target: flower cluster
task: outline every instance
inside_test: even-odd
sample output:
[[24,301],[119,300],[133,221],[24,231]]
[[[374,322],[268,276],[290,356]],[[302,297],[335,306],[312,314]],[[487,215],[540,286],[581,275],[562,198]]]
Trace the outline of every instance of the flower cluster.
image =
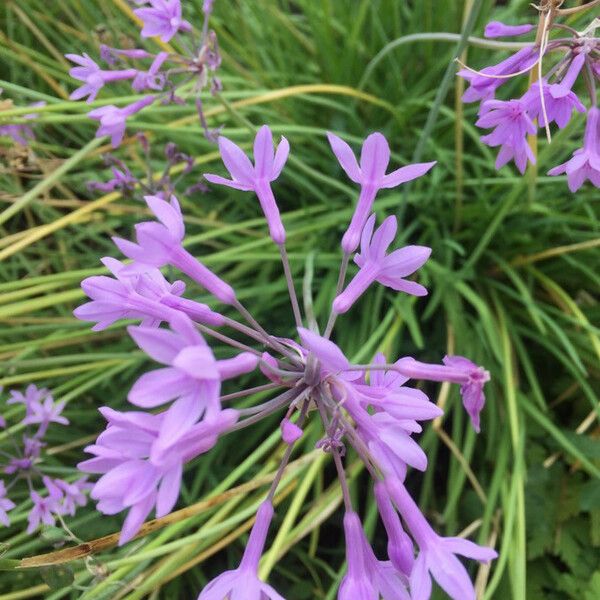
[[[108,425],[95,444],[85,449],[94,457],[78,465],[83,472],[101,474],[91,493],[105,515],[128,510],[119,543],[132,539],[153,509],[158,517],[167,514],[176,505],[184,465],[214,446],[220,436],[249,426],[277,412],[282,413],[281,436],[288,449],[257,516],[240,566],[217,577],[200,593],[199,600],[283,598],[258,576],[258,565],[274,513],[273,500],[277,485],[309,415],[321,421],[324,435],[316,446],[331,455],[336,466],[345,505],[344,527],[347,545],[348,571],[339,589],[340,600],[429,599],[434,579],[455,600],[475,599],[474,587],[456,554],[486,562],[496,557],[496,552],[463,539],[437,536],[404,486],[408,467],[425,471],[428,459],[413,436],[422,430],[421,424],[443,413],[421,390],[406,383],[422,380],[458,383],[464,404],[477,431],[489,373],[463,356],[446,357],[442,364],[427,364],[406,356],[391,362],[378,353],[370,364],[354,365],[330,338],[336,322],[376,282],[390,289],[421,297],[428,290],[410,278],[427,260],[431,249],[418,245],[391,250],[397,226],[395,217],[388,217],[377,227],[372,209],[377,193],[425,174],[435,163],[408,165],[386,174],[391,152],[383,134],[373,133],[363,143],[360,165],[349,145],[331,133],[329,142],[344,171],[360,188],[358,204],[342,242],[343,257],[338,287],[324,332],[305,324],[300,310],[285,246],[286,233],[272,187],[288,158],[289,144],[283,137],[276,148],[270,128],[262,126],[254,141],[254,163],[230,139],[219,138],[220,153],[231,178],[206,174],[207,181],[255,193],[267,221],[269,233],[280,252],[296,324],[297,339],[287,339],[266,331],[240,301],[234,289],[183,248],[185,226],[177,198],[145,197],[157,220],[136,225],[136,242],[115,238],[115,245],[133,262],[126,264],[109,257],[102,260],[114,276],[96,276],[83,280],[82,287],[91,300],[75,311],[76,317],[93,322],[99,330],[122,318],[139,319],[143,324],[127,327],[133,342],[161,367],[141,375],[127,395],[135,410],[121,412],[105,407],[100,410]],[[380,560],[370,546],[349,495],[343,461],[346,444],[354,449],[372,476],[379,513],[388,537],[388,559]],[[223,396],[221,382],[259,369],[269,382],[262,386],[274,396],[260,405],[236,409],[229,403],[254,393],[256,387]],[[184,283],[167,281],[158,269],[167,265],[185,274],[222,304],[221,313],[183,296]],[[231,346],[231,356],[218,360],[205,340],[211,337]],[[350,257],[360,244],[360,252],[354,256],[357,272],[345,286]]]
[[22,404],[26,412],[19,425],[26,430],[19,439],[12,434],[4,417],[0,415],[0,427],[11,445],[1,450],[0,467],[3,477],[0,481],[0,523],[8,527],[10,523],[8,512],[15,507],[15,503],[7,497],[8,492],[19,489],[22,482],[26,482],[30,499],[33,505],[28,515],[27,533],[35,531],[40,524],[54,525],[57,518],[62,521],[62,515],[74,515],[77,508],[86,504],[85,491],[91,487],[84,478],[71,482],[45,475],[41,466],[43,450],[46,445],[44,438],[50,425],[55,423],[67,426],[69,422],[62,414],[65,402],[54,402],[49,390],[31,384],[22,392],[15,390],[10,390],[7,405]]
[[[0,136],[5,136],[9,137],[17,144],[23,146],[27,146],[29,142],[35,139],[35,136],[32,127],[25,122],[27,121],[36,119],[38,115],[34,113],[23,115],[23,122],[19,123],[9,123],[0,125]],[[4,100],[0,102],[0,110],[6,108],[12,108],[12,100]],[[46,105],[46,101],[42,101],[31,104],[31,108],[38,108]],[[4,92],[0,87],[0,95]]]
[[[558,7],[562,3],[552,0],[539,6],[540,22],[535,40],[501,62],[478,71],[465,67],[457,73],[471,84],[462,96],[465,103],[480,102],[477,126],[492,131],[480,138],[486,145],[499,148],[496,164],[497,170],[512,160],[522,174],[529,163],[535,163],[536,159],[527,136],[536,136],[539,127],[545,128],[549,140],[551,139],[550,126],[553,122],[560,130],[566,126],[575,112],[586,113],[586,107],[575,91],[579,81],[587,91],[590,102],[582,147],[575,151],[571,159],[547,172],[551,176],[566,174],[570,191],[576,192],[587,179],[596,187],[600,187],[600,110],[597,105],[596,83],[600,80],[600,39],[594,35],[598,24],[597,19],[585,30],[580,33],[567,24],[556,22],[564,11]],[[488,24],[484,35],[489,38],[528,35],[536,29],[533,25],[507,25],[496,21]],[[495,93],[502,85],[515,77],[529,74],[529,87],[521,97],[506,100],[495,99]],[[559,37],[551,38],[550,33],[559,31]],[[585,4],[576,10],[586,9]],[[572,14],[572,8],[565,14]]]
[[[214,74],[221,62],[216,36],[214,32],[208,29],[208,21],[212,11],[212,2],[205,2],[203,8],[204,21],[199,43],[190,35],[194,49],[189,49],[185,41],[181,45],[184,50],[180,53],[162,51],[154,54],[140,48],[120,49],[102,45],[100,49],[100,58],[109,68],[103,68],[87,54],[66,54],[67,58],[76,65],[70,71],[70,76],[82,83],[69,97],[75,101],[86,98],[88,103],[93,102],[102,88],[106,85],[116,81],[129,81],[134,92],[145,93],[143,97],[124,107],[109,105],[91,110],[87,115],[100,123],[96,136],[110,136],[113,148],[119,147],[123,139],[128,118],[138,113],[143,109],[159,100],[165,103],[184,103],[183,99],[177,96],[177,89],[193,80],[198,115],[208,137],[213,137],[215,133],[208,130],[204,119],[199,91],[210,83],[213,93],[221,89],[221,82]],[[141,38],[158,36],[164,43],[181,34],[192,34],[192,25],[182,17],[182,8],[180,0],[150,0],[138,3],[141,7],[133,11],[142,22]]]

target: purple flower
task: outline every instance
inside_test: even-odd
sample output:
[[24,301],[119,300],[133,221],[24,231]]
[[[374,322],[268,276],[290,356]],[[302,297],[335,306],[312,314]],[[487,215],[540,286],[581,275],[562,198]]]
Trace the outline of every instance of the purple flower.
[[361,243],[361,253],[356,255],[354,260],[360,268],[358,272],[342,293],[337,296],[333,303],[333,310],[339,314],[347,312],[356,301],[372,283],[376,281],[395,290],[418,296],[426,295],[427,291],[423,286],[415,282],[406,280],[405,277],[413,273],[425,263],[431,252],[431,248],[420,246],[407,246],[397,250],[388,255],[385,253],[396,235],[397,223],[395,216],[388,216],[373,235],[375,217],[374,213],[368,220],[362,232]]
[[132,192],[138,182],[138,180],[127,167],[120,169],[112,165],[111,170],[113,174],[113,178],[105,182],[95,181],[90,181],[86,184],[89,190],[98,190],[102,192],[109,192],[118,189],[128,192]]
[[493,132],[481,137],[481,141],[492,147],[501,146],[496,162],[495,167],[499,169],[513,159],[520,172],[524,174],[528,158],[534,165],[536,160],[527,140],[527,134],[534,135],[537,129],[527,111],[527,104],[522,100],[513,99],[508,101],[494,100],[486,100],[481,107],[486,111],[475,124],[484,128],[495,128]]
[[485,404],[485,398],[483,390],[485,383],[490,380],[489,372],[466,358],[459,356],[446,356],[443,360],[444,365],[438,365],[419,362],[409,357],[403,358],[396,363],[398,370],[407,377],[434,381],[446,381],[461,384],[460,390],[464,406],[470,416],[472,425],[478,433],[480,429],[480,420],[479,415]]
[[258,567],[260,558],[263,552],[269,527],[273,516],[273,505],[266,500],[260,506],[257,512],[256,520],[253,527],[239,567],[234,570],[226,571],[207,584],[200,594],[197,600],[222,600],[226,598],[233,600],[286,600],[270,586],[259,579],[258,574]]
[[23,419],[22,424],[26,425],[33,424],[39,424],[39,428],[36,437],[43,437],[50,423],[54,422],[64,425],[68,425],[69,421],[61,413],[65,405],[65,401],[61,401],[55,403],[51,395],[47,395],[44,400],[31,404],[31,412]]
[[547,174],[553,176],[566,173],[568,182],[569,189],[573,192],[577,191],[587,179],[595,186],[600,188],[600,108],[593,106],[588,112],[583,148],[576,150],[570,160],[550,170]]
[[101,260],[117,279],[104,276],[93,276],[82,280],[82,289],[93,300],[75,309],[74,314],[79,319],[97,322],[92,329],[96,331],[104,329],[121,318],[141,318],[144,326],[157,326],[163,321],[168,321],[178,310],[186,313],[192,320],[211,325],[223,325],[223,317],[211,310],[207,305],[179,297],[185,291],[185,285],[181,280],[170,284],[158,269],[144,265],[128,266],[113,258],[106,257]]
[[10,520],[7,514],[7,512],[14,508],[17,505],[5,496],[7,491],[5,486],[4,481],[0,480],[0,521],[4,526],[9,527],[10,525]]
[[52,527],[55,522],[54,514],[60,512],[60,502],[62,498],[62,492],[55,486],[45,478],[46,487],[49,493],[47,497],[43,497],[34,490],[31,490],[30,497],[33,503],[33,507],[29,513],[28,518],[27,534],[31,534],[41,523]]
[[60,510],[61,514],[66,514],[74,516],[77,509],[77,507],[82,507],[86,505],[87,499],[84,491],[93,487],[92,484],[87,482],[87,478],[83,477],[72,483],[59,479],[54,480],[54,484],[63,494],[62,502]]
[[163,63],[168,59],[169,55],[167,52],[160,52],[155,58],[147,72],[137,71],[131,86],[135,91],[139,92],[146,89],[158,90],[162,90],[166,82],[166,77],[164,73],[160,73],[159,71]]
[[92,110],[87,114],[91,118],[100,121],[100,126],[96,133],[96,137],[101,137],[105,135],[110,136],[113,149],[119,146],[124,136],[127,118],[138,112],[150,104],[155,100],[154,96],[147,96],[123,108],[119,108],[113,105],[106,106]]
[[87,96],[87,102],[91,103],[96,97],[101,88],[107,83],[114,81],[126,79],[130,79],[136,76],[137,71],[132,69],[113,71],[103,71],[85,52],[82,56],[71,54],[65,54],[66,58],[80,66],[72,68],[69,72],[70,76],[85,83],[70,94],[69,98],[73,100],[79,100]]
[[511,26],[498,21],[491,21],[485,26],[484,37],[490,38],[520,36],[531,32],[535,27],[533,24],[526,24]]
[[505,77],[499,77],[526,70],[530,68],[536,63],[538,56],[538,52],[532,45],[522,49],[513,55],[496,65],[486,67],[478,73],[473,72],[467,69],[460,70],[457,75],[470,82],[470,86],[463,95],[462,100],[467,103],[488,100],[494,97],[495,90],[508,81],[510,80]]
[[[546,126],[546,115],[548,124],[555,121],[559,128],[564,128],[570,120],[573,109],[583,113],[586,109],[577,96],[571,89],[585,61],[585,55],[579,54],[572,62],[567,73],[559,83],[550,84],[545,80],[541,81],[542,91],[540,95],[540,82],[535,82],[522,98],[526,105],[529,116],[533,119],[537,119],[541,126]],[[544,102],[542,107],[542,94]]]
[[[35,136],[32,129],[27,125],[23,123],[19,124],[14,124],[0,125],[0,136],[7,136],[12,138],[15,142],[24,146],[28,145],[28,140],[34,140]],[[32,114],[27,114],[22,118],[30,120],[38,118],[38,114],[30,113]],[[39,107],[47,105],[46,104],[45,100],[31,104],[31,107]]]
[[7,400],[7,404],[11,404],[20,403],[24,405],[26,412],[26,417],[34,413],[34,406],[40,405],[44,398],[50,395],[50,391],[45,388],[37,388],[37,386],[33,384],[29,384],[26,388],[24,394],[16,390],[10,390],[10,398]]
[[150,0],[150,7],[137,9],[133,11],[136,16],[143,21],[144,26],[141,32],[142,37],[148,37],[159,36],[162,41],[166,43],[179,31],[191,31],[192,27],[190,23],[182,18],[182,10],[180,0]]
[[105,407],[99,410],[109,423],[107,428],[99,437],[95,445],[88,446],[85,451],[96,456],[79,464],[78,468],[85,472],[103,474],[92,490],[91,497],[98,501],[97,509],[104,514],[114,514],[129,508],[122,530],[119,545],[124,544],[134,536],[155,506],[157,518],[168,514],[176,503],[180,488],[183,465],[214,446],[220,434],[230,428],[238,420],[238,413],[231,409],[224,410],[214,417],[209,417],[176,437],[171,446],[163,447],[160,439],[167,413],[153,414],[141,412],[121,413]]
[[274,148],[272,133],[268,126],[264,125],[259,129],[254,142],[254,167],[243,151],[229,139],[223,136],[219,136],[218,141],[222,159],[231,176],[231,180],[212,174],[203,174],[209,182],[245,191],[254,191],[258,198],[269,227],[270,236],[276,244],[280,245],[285,242],[285,231],[270,183],[278,178],[286,162],[289,152],[289,144],[286,138],[282,136],[276,152]]
[[379,514],[383,522],[388,538],[388,544],[387,548],[389,558],[396,569],[407,576],[409,576],[413,568],[414,562],[414,546],[410,537],[403,529],[399,516],[394,508],[385,484],[381,481],[374,484],[374,492]]
[[185,229],[179,203],[176,197],[172,195],[169,202],[155,196],[145,196],[146,203],[161,223],[151,222],[139,223],[136,227],[137,244],[118,238],[113,238],[114,242],[124,255],[142,264],[159,267],[170,264],[185,273],[205,288],[217,298],[226,304],[233,304],[236,299],[234,290],[182,247],[182,241],[185,234]]
[[211,350],[202,337],[195,329],[190,321],[185,318],[182,326],[173,322],[174,331],[142,327],[129,327],[128,331],[138,346],[152,358],[166,367],[143,374],[136,382],[129,393],[128,398],[132,404],[146,408],[152,408],[175,400],[166,414],[160,430],[161,443],[166,446],[190,429],[202,415],[210,416],[218,414],[221,408],[219,400],[221,380],[231,378],[251,371],[256,367],[258,359],[254,354],[242,353],[231,359],[216,360]]
[[480,546],[468,540],[456,537],[444,538],[437,535],[430,526],[402,484],[397,479],[389,479],[387,483],[388,490],[396,505],[419,547],[419,553],[415,561],[410,577],[411,600],[429,600],[432,586],[431,577],[435,579],[442,589],[454,600],[475,600],[475,591],[466,569],[454,554],[459,554],[483,562],[488,562],[497,557],[497,553],[490,548]]
[[342,240],[342,248],[346,254],[352,253],[358,246],[363,228],[371,211],[376,195],[379,189],[396,187],[401,184],[422,176],[430,170],[436,162],[412,164],[398,169],[386,175],[385,173],[389,163],[390,155],[389,145],[385,137],[378,131],[366,137],[361,150],[360,167],[352,150],[348,144],[337,136],[331,133],[327,134],[331,147],[341,166],[351,180],[361,185],[360,196],[350,224]]
[[395,569],[391,563],[377,560],[365,536],[359,516],[354,512],[346,512],[344,519],[344,527],[346,543],[346,552],[348,568],[347,572],[341,583],[338,595],[338,600],[377,600],[381,597],[385,600],[412,600],[406,588],[408,581],[404,575]]

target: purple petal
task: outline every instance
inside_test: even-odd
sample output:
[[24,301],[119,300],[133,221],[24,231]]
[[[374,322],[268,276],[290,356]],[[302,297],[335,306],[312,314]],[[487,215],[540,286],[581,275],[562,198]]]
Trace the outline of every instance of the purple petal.
[[172,368],[164,368],[144,373],[134,384],[128,395],[128,400],[133,404],[145,408],[152,408],[170,401],[182,395],[190,392],[193,388],[193,380],[183,375],[178,369]]
[[263,125],[259,130],[255,138],[253,150],[254,156],[254,177],[262,179],[270,178],[273,169],[274,159],[274,153],[272,132],[267,125]]
[[379,185],[382,188],[392,188],[404,183],[420,177],[429,171],[438,161],[432,161],[434,162],[411,164],[393,171],[387,175],[384,176]]
[[155,501],[155,494],[150,494],[143,500],[131,508],[126,519],[125,519],[119,540],[119,547],[132,539],[139,530],[152,509]]
[[159,518],[171,512],[177,500],[180,491],[182,472],[182,466],[179,462],[163,476],[159,489],[156,502],[156,517]]
[[337,345],[332,342],[305,328],[299,327],[298,331],[303,347],[314,354],[322,363],[326,369],[335,372],[342,371],[348,368],[349,362]]
[[289,153],[290,148],[288,140],[282,136],[279,144],[275,153],[275,156],[271,174],[269,178],[272,182],[273,181],[278,178],[287,160]]
[[385,253],[395,237],[397,229],[397,221],[395,216],[391,215],[386,218],[381,225],[375,232],[372,238],[370,246],[370,252],[372,259],[383,259]]
[[361,172],[354,153],[349,145],[339,137],[328,131],[327,136],[332,150],[343,169],[351,180],[357,183],[361,183]]
[[127,328],[128,332],[140,348],[153,359],[158,362],[167,365],[171,364],[179,352],[186,346],[186,342],[178,334],[162,329],[149,328],[140,326],[131,326]]
[[361,154],[360,164],[361,178],[363,183],[371,183],[379,186],[389,163],[390,153],[388,142],[384,136],[379,132],[375,132],[367,137],[363,144]]
[[222,185],[243,191],[249,191],[253,189],[253,187],[249,185],[243,184],[233,180],[230,180],[220,176],[212,174],[203,174],[204,178],[208,181],[214,184],[218,185]]
[[167,228],[172,235],[178,240],[182,240],[185,234],[185,230],[181,213],[174,206],[167,202],[156,196],[144,196],[145,201],[151,210],[156,216]]
[[230,173],[233,179],[252,188],[254,183],[255,176],[252,164],[244,152],[235,144],[227,138],[220,136],[218,142],[223,162]]
[[498,555],[496,551],[488,547],[481,546],[469,540],[456,537],[451,537],[447,538],[443,538],[443,545],[450,552],[485,563],[497,558]]

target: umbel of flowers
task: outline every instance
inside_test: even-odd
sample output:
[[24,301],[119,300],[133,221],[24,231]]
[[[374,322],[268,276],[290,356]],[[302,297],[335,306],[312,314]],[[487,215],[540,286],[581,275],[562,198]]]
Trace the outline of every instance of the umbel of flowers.
[[[509,25],[496,21],[487,24],[484,35],[489,38],[520,36],[536,33],[534,41],[525,43],[523,48],[499,63],[476,71],[466,66],[457,73],[471,84],[462,97],[466,103],[480,102],[476,126],[492,131],[480,138],[486,145],[499,148],[496,164],[498,170],[512,160],[522,174],[528,162],[535,163],[536,159],[527,138],[536,135],[539,127],[544,128],[550,141],[552,124],[561,129],[567,126],[575,112],[587,113],[583,144],[568,161],[553,168],[547,174],[551,176],[566,174],[569,188],[574,193],[588,179],[595,187],[600,187],[600,120],[596,87],[600,81],[600,39],[595,35],[600,23],[596,17],[584,31],[577,31],[566,23],[560,22],[561,18],[584,10],[589,7],[585,5],[567,9],[560,8],[562,0],[545,0],[536,7],[540,15],[538,28],[531,24]],[[519,76],[529,79],[528,87],[520,97],[505,100],[495,98],[496,92],[503,84]],[[588,93],[589,108],[581,101],[579,87]]]
[[[46,432],[52,424],[68,425],[69,421],[61,414],[64,408],[64,401],[54,402],[49,390],[29,384],[24,391],[10,390],[6,405],[21,405],[25,413],[15,428],[0,413],[0,431],[7,443],[0,447],[0,523],[6,527],[10,526],[10,512],[16,505],[8,496],[22,493],[26,488],[32,506],[28,513],[28,522],[27,533],[31,533],[37,529],[39,525],[55,525],[57,519],[62,523],[63,515],[75,515],[77,507],[85,505],[87,500],[84,492],[91,487],[86,481],[86,477],[73,481],[45,476],[43,464]],[[23,431],[18,437],[12,432],[13,428]]]
[[[442,364],[428,364],[406,356],[392,361],[378,353],[370,364],[352,364],[330,337],[336,322],[373,284],[420,297],[428,291],[410,277],[428,260],[430,249],[419,245],[390,250],[398,227],[392,215],[377,226],[373,205],[378,193],[426,174],[435,163],[413,164],[388,172],[390,153],[386,139],[378,132],[365,138],[359,163],[350,147],[341,138],[329,133],[330,146],[347,175],[360,189],[358,202],[342,243],[343,253],[336,296],[332,300],[329,319],[322,332],[306,325],[300,310],[286,252],[286,233],[272,187],[286,163],[290,145],[283,137],[275,149],[271,130],[265,125],[256,134],[253,163],[231,140],[219,137],[221,155],[230,178],[208,174],[206,180],[255,194],[265,215],[270,236],[280,251],[298,337],[286,339],[264,329],[241,302],[235,290],[184,248],[185,227],[178,200],[148,196],[145,201],[157,220],[136,224],[134,241],[114,238],[115,244],[131,262],[126,264],[110,257],[102,260],[113,275],[86,278],[81,285],[91,300],[74,311],[78,318],[94,322],[96,331],[124,318],[141,320],[141,325],[127,327],[131,338],[159,367],[140,376],[127,397],[136,410],[121,412],[105,407],[100,410],[108,425],[95,444],[86,449],[93,457],[78,465],[83,472],[101,475],[91,492],[101,513],[127,512],[120,539],[121,545],[134,537],[152,510],[159,517],[169,513],[177,502],[184,465],[215,446],[220,436],[245,428],[275,413],[281,413],[281,436],[288,447],[273,483],[260,508],[239,568],[219,575],[200,592],[199,600],[283,598],[258,577],[258,567],[274,512],[272,498],[308,416],[320,419],[324,435],[317,446],[332,455],[344,499],[348,570],[338,593],[341,600],[402,599],[424,600],[430,597],[433,578],[455,600],[475,599],[475,592],[467,572],[456,554],[486,562],[496,557],[496,552],[463,539],[438,537],[404,486],[408,467],[425,471],[428,459],[412,435],[421,431],[421,422],[440,416],[443,412],[411,383],[422,380],[458,383],[463,403],[477,431],[489,372],[460,356],[445,357]],[[373,479],[378,509],[388,537],[388,557],[384,561],[374,555],[348,491],[343,458],[346,444],[354,448]],[[221,382],[259,369],[265,376],[273,397],[255,407],[235,409],[234,400],[254,393],[253,388],[222,396]],[[158,269],[169,264],[206,289],[223,307],[222,313],[183,296],[184,283],[167,281]],[[231,357],[217,360],[206,340],[212,337],[232,347]],[[351,256],[358,267],[347,284],[345,280]]]

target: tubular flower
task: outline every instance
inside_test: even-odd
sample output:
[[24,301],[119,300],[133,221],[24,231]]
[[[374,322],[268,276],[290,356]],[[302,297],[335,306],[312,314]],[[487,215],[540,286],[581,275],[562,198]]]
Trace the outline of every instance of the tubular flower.
[[343,169],[351,180],[361,186],[360,196],[350,224],[342,240],[342,248],[347,255],[355,251],[361,238],[361,232],[364,227],[378,191],[385,188],[393,188],[424,175],[434,166],[436,162],[414,164],[399,168],[386,175],[390,157],[389,146],[384,136],[380,132],[375,132],[367,137],[363,143],[359,165],[350,146],[339,137],[331,133],[327,134],[331,148]]
[[144,26],[141,32],[142,37],[151,37],[158,36],[164,42],[169,42],[175,35],[178,31],[189,31],[193,28],[190,23],[182,18],[182,9],[180,0],[150,0],[150,7],[145,7],[137,9],[133,11],[136,16],[143,21]]
[[405,277],[412,274],[426,262],[431,252],[430,248],[419,246],[408,246],[397,250],[388,255],[385,253],[395,237],[397,226],[397,222],[394,216],[387,217],[379,228],[373,233],[375,221],[375,215],[371,215],[362,231],[361,246],[361,252],[353,259],[360,268],[357,274],[348,285],[344,291],[335,298],[333,305],[334,311],[339,314],[347,312],[356,301],[372,283],[376,281],[395,290],[418,296],[426,295],[427,291],[422,285],[405,279]]
[[289,152],[289,144],[286,138],[282,136],[276,152],[274,148],[272,133],[268,126],[264,125],[259,129],[254,142],[254,167],[242,149],[224,136],[219,136],[218,142],[223,161],[231,176],[230,180],[217,175],[209,174],[203,175],[209,182],[245,191],[255,191],[269,227],[270,236],[276,244],[281,245],[285,242],[285,231],[270,183],[278,178],[287,160]]

